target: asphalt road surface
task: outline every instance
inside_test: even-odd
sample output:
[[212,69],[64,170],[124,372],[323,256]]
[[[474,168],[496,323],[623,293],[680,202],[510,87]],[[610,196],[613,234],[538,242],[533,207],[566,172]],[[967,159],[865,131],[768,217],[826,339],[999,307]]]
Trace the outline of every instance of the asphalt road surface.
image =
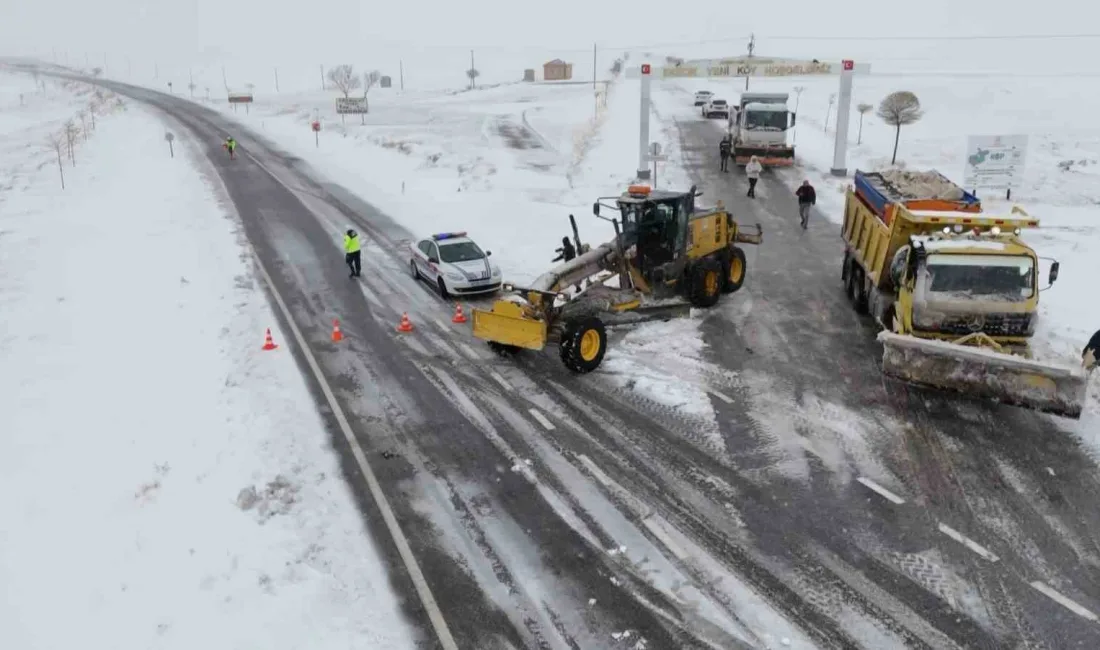
[[[869,648],[1100,648],[1095,612],[1100,612],[1099,490],[1095,465],[1046,416],[909,389],[881,378],[872,326],[849,309],[839,283],[841,248],[837,227],[815,214],[808,232],[799,229],[789,178],[765,175],[755,200],[746,199],[743,174],[716,172],[717,125],[700,119],[677,125],[682,146],[708,199],[722,198],[741,222],[764,224],[765,244],[750,254],[747,286],[701,318],[716,365],[700,368],[716,417],[688,416],[611,382],[604,372],[572,377],[551,354],[496,358],[449,319],[451,307],[409,276],[402,248],[411,237],[394,220],[314,173],[307,165],[218,113],[178,97],[103,81],[118,92],[163,110],[209,156],[211,180],[237,211],[246,236],[308,348],[336,403],[334,409],[304,351],[289,341],[312,388],[365,519],[391,566],[391,580],[426,648],[448,647],[431,615],[436,607],[457,647],[481,650],[512,648]],[[339,236],[349,225],[367,234],[362,281],[348,279]],[[426,583],[420,586],[378,503],[382,493]],[[793,639],[765,619],[765,604],[798,626]],[[680,377],[689,362],[655,362],[651,372]],[[229,161],[219,145],[227,133],[239,139],[238,160]],[[330,320],[339,318],[347,340],[337,345],[329,341]],[[397,334],[395,324],[406,310],[417,327],[413,334]],[[371,490],[357,447],[378,482]],[[337,411],[345,415],[354,445],[345,437]]]

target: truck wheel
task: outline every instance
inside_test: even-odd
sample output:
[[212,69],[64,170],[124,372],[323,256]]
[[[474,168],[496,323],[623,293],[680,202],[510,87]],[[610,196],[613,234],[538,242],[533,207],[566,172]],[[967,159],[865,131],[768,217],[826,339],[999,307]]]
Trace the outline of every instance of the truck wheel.
[[853,266],[849,271],[847,286],[849,298],[857,314],[866,314],[868,309],[868,302],[864,284],[864,275],[861,268]]
[[724,271],[725,281],[722,288],[723,293],[733,293],[739,290],[742,286],[745,280],[747,266],[744,251],[738,247],[734,246],[730,248],[730,253],[724,263]]
[[559,355],[564,365],[571,371],[582,374],[593,371],[600,365],[607,349],[607,336],[604,324],[598,317],[589,316],[569,321],[564,326],[559,347]]
[[701,308],[708,308],[714,306],[720,299],[724,279],[724,270],[720,261],[715,257],[708,257],[699,261],[691,267],[690,272],[688,292],[688,299],[693,306]]
[[845,283],[845,287],[847,290],[847,281],[849,273],[850,260],[850,256],[848,252],[845,252],[843,260],[841,279]]

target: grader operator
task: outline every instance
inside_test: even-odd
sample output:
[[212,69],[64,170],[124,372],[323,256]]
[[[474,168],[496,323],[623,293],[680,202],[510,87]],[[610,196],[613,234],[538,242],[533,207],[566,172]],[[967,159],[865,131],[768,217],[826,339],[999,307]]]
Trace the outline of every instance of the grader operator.
[[[745,282],[746,260],[741,244],[761,244],[763,234],[758,224],[755,232],[744,232],[720,203],[709,210],[696,207],[695,200],[700,195],[693,186],[688,192],[656,191],[645,185],[632,185],[619,197],[602,197],[593,204],[594,215],[614,223],[616,238],[593,249],[581,242],[575,221],[571,223],[578,256],[547,271],[526,288],[511,287],[515,293],[497,300],[490,311],[473,309],[473,333],[498,351],[513,353],[523,349],[541,350],[555,342],[564,365],[574,372],[588,373],[600,366],[607,349],[607,326],[685,315],[691,307],[706,308],[715,305],[724,293],[736,292]],[[602,216],[600,208],[619,212],[618,218]],[[584,285],[584,289],[569,296],[567,288]]]

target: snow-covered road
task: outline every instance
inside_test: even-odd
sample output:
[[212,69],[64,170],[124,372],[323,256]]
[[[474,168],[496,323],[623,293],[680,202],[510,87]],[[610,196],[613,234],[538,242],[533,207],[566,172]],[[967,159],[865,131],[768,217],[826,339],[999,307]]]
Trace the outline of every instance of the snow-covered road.
[[[317,410],[255,274],[250,248],[225,205],[224,192],[194,140],[141,105],[109,95],[99,102],[86,85],[49,82],[43,91],[26,76],[0,75],[0,321],[0,647],[33,650],[92,644],[112,648],[411,648],[418,638],[392,592],[384,558],[365,528]],[[65,155],[65,191],[48,140],[84,110],[89,133],[76,135],[75,166]],[[261,351],[266,327],[283,347]],[[163,136],[169,127],[177,133],[174,158]],[[90,131],[93,99],[97,127]]]

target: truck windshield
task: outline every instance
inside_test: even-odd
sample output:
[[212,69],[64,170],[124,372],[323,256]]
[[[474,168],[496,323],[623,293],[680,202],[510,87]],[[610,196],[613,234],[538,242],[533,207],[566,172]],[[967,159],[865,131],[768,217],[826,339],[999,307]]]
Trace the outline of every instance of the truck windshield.
[[1030,257],[1001,255],[933,254],[927,258],[926,270],[928,279],[927,290],[932,300],[1022,301],[1034,296],[1034,263]]
[[759,131],[785,131],[788,126],[787,112],[783,111],[754,111],[750,110],[746,112],[744,120],[745,129],[750,131],[754,130]]

